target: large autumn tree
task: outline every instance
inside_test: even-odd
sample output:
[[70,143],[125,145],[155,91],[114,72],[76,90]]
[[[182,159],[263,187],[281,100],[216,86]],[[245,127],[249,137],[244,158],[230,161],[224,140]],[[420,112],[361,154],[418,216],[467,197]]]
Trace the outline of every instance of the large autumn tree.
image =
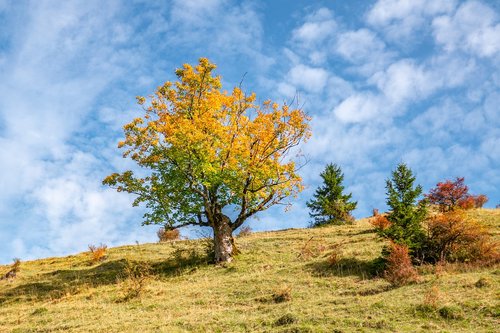
[[[120,191],[136,194],[134,205],[144,203],[148,210],[144,217],[144,224],[161,224],[173,229],[190,225],[212,227],[214,236],[215,262],[231,262],[234,247],[231,233],[253,215],[283,201],[288,196],[295,195],[302,190],[301,178],[297,173],[297,166],[291,153],[293,148],[310,135],[307,117],[302,110],[293,108],[286,104],[280,105],[269,100],[257,105],[255,93],[247,95],[238,86],[230,92],[221,91],[221,78],[213,73],[216,66],[202,57],[196,67],[186,64],[176,71],[178,81],[162,84],[149,99],[138,97],[138,103],[143,106],[144,114],[124,126],[125,138],[118,146],[125,149],[124,156],[132,159],[146,171],[137,175],[132,171],[111,174],[102,182]],[[228,215],[235,215],[232,219]]]

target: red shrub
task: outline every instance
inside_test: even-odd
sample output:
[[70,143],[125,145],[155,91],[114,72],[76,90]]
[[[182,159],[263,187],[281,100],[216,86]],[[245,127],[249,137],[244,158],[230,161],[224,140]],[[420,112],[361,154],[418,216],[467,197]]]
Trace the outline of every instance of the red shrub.
[[476,205],[475,198],[474,196],[468,196],[458,201],[457,206],[463,209],[470,209],[475,208]]
[[482,208],[487,201],[489,200],[487,196],[482,194],[481,195],[475,196],[475,207],[478,208]]
[[412,283],[418,281],[418,274],[413,265],[410,258],[407,246],[401,245],[395,243],[391,243],[389,256],[387,258],[387,265],[384,274],[385,279],[393,285],[396,286],[400,286]]

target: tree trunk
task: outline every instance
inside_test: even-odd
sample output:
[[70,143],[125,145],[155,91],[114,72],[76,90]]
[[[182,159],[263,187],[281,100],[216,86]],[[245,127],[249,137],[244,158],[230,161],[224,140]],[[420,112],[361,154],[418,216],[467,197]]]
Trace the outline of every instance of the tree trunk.
[[233,249],[232,234],[232,230],[230,226],[230,221],[228,217],[224,214],[220,214],[216,219],[213,226],[214,236],[215,263],[228,263],[232,261]]

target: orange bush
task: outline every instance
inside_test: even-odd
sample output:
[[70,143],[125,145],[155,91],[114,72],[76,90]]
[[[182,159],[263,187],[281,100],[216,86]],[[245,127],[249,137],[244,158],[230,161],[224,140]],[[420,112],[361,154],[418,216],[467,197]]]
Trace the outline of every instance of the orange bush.
[[387,262],[386,269],[384,273],[384,278],[394,286],[400,286],[409,284],[418,281],[418,274],[413,265],[410,258],[407,246],[401,245],[395,243],[391,243],[389,251],[390,252],[387,258]]
[[445,262],[490,262],[498,261],[499,257],[498,248],[498,244],[493,242],[486,227],[482,225],[475,220],[466,216],[463,211],[453,211],[433,216],[427,219],[426,224],[428,237],[426,256],[428,260],[436,262],[440,261]]
[[378,231],[382,231],[386,229],[391,226],[391,222],[383,215],[375,215],[369,219],[370,224]]
[[98,245],[100,246],[90,245],[88,246],[90,253],[92,263],[96,263],[104,260],[106,256],[107,246],[108,245],[102,244]]
[[157,235],[159,239],[160,242],[164,242],[174,240],[176,240],[180,238],[180,233],[178,229],[166,229],[162,227],[157,231]]

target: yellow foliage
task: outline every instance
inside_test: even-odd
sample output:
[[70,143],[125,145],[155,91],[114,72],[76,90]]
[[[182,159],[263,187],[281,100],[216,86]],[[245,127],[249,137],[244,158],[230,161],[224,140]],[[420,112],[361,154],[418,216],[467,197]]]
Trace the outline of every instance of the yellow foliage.
[[311,135],[307,122],[309,119],[302,110],[266,100],[261,106],[255,103],[257,96],[253,93],[247,96],[238,86],[229,93],[221,90],[220,77],[211,75],[216,66],[203,57],[196,67],[186,64],[175,72],[179,79],[176,83],[167,82],[156,90],[150,97],[147,106],[145,97],[137,97],[138,103],[145,106],[146,114],[141,118],[137,118],[124,127],[126,138],[118,146],[128,148],[124,155],[129,156],[143,166],[149,166],[167,161],[176,163],[187,175],[190,179],[200,180],[202,184],[208,187],[222,183],[230,189],[233,195],[248,202],[273,197],[266,205],[277,202],[289,195],[294,195],[302,189],[301,179],[297,173],[294,161],[285,158],[292,148]]

